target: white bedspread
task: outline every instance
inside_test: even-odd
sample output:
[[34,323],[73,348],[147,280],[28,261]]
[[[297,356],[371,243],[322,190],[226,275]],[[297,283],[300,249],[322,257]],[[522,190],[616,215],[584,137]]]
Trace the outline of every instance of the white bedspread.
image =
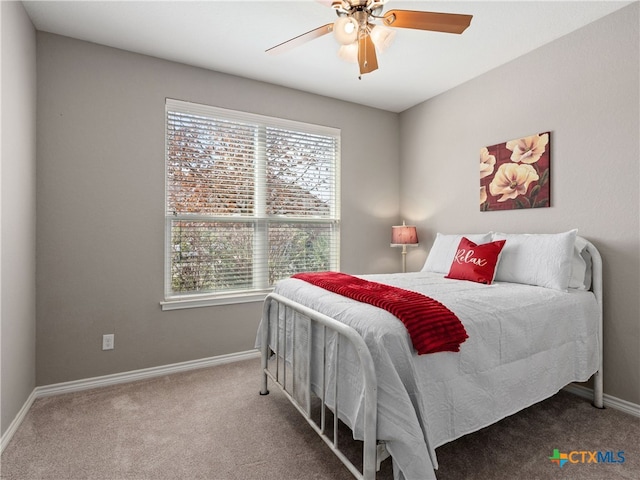
[[[335,294],[297,279],[288,279],[277,283],[276,292],[352,326],[363,336],[372,354],[378,379],[378,439],[385,441],[394,461],[395,480],[435,479],[433,469],[437,468],[436,447],[484,427],[550,396],[573,381],[586,381],[598,368],[598,306],[593,293],[575,290],[566,292],[519,284],[498,283],[488,286],[471,282],[446,279],[440,274],[418,273],[360,276],[369,280],[384,283],[419,292],[438,300],[455,313],[464,325],[469,337],[458,353],[446,352],[423,355],[416,355],[404,325],[389,312]],[[361,438],[362,400],[357,389],[340,388],[341,384],[358,385],[360,381],[354,368],[342,362],[339,389],[340,417],[353,429],[355,438]]]

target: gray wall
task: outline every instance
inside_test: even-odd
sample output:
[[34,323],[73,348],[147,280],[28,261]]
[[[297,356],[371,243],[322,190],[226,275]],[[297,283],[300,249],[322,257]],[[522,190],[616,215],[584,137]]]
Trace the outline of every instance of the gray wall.
[[[401,114],[401,210],[405,217],[417,223],[422,247],[411,251],[408,259],[411,269],[420,269],[437,231],[452,233],[496,231],[515,232],[558,232],[576,228],[600,249],[604,263],[605,307],[605,393],[640,404],[640,286],[639,192],[640,178],[639,69],[639,6],[638,2]],[[551,207],[524,211],[480,212],[478,161],[481,147],[548,130],[552,131],[551,170]]]
[[0,262],[1,268],[0,288],[1,330],[0,431],[3,435],[35,387],[35,328],[36,323],[35,302],[36,250],[35,218],[36,158],[36,33],[20,2],[0,2],[1,16],[1,101],[2,107],[0,204],[1,208]]
[[[262,304],[258,303],[162,312],[159,303],[163,298],[164,206],[164,101],[166,97],[342,128],[342,270],[348,272],[397,271],[400,267],[399,251],[389,248],[390,226],[399,220],[399,122],[396,114],[105,47],[60,36],[38,32],[38,95],[37,220],[38,234],[37,313],[37,385],[42,385],[208,357],[253,349]],[[106,333],[115,333],[115,351],[101,351],[101,336]]]

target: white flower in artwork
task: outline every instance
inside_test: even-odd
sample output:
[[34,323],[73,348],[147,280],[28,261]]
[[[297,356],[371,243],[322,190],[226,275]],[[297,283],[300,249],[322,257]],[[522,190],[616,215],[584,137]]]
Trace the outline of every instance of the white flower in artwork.
[[487,199],[486,186],[481,186],[480,189],[480,204],[482,204],[487,201]]
[[482,147],[480,154],[480,179],[484,178],[492,174],[496,163],[496,159],[494,155],[490,155],[488,150],[486,147]]
[[514,140],[512,140],[506,143],[506,148],[513,152],[510,158],[513,162],[521,162],[527,164],[531,164],[537,162],[545,151],[547,145],[549,140],[549,135],[546,133],[542,135],[535,135]]
[[502,195],[497,201],[503,202],[509,199],[513,199],[520,195],[524,195],[526,193],[530,183],[539,180],[539,176],[531,165],[515,163],[507,163],[500,166],[494,178],[489,186],[491,195],[495,196]]

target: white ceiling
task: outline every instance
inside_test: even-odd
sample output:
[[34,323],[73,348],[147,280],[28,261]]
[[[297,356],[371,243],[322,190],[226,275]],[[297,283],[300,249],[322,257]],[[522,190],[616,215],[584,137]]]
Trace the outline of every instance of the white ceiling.
[[265,55],[266,49],[319,26],[335,21],[335,12],[319,0],[261,1],[234,0],[184,1],[24,1],[25,8],[37,29],[135,52],[392,111],[400,112],[573,31],[631,3],[627,1],[441,1],[412,1],[390,0],[386,8],[472,14],[473,19],[469,28],[461,35],[448,34],[397,28],[395,40],[389,49],[378,56],[379,70],[358,79],[358,66],[337,58],[338,43],[329,34],[280,55]]

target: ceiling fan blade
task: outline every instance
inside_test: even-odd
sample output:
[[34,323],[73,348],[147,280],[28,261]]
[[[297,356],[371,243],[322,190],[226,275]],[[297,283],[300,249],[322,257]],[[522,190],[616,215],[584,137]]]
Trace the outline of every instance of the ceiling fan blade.
[[401,10],[389,10],[383,16],[383,23],[388,26],[403,28],[408,28],[441,32],[461,34],[470,24],[473,15],[444,13]]
[[318,38],[333,31],[333,23],[327,24],[307,32],[293,38],[266,50],[267,53],[274,54],[282,53],[314,39]]
[[358,61],[360,68],[360,75],[369,73],[378,69],[377,57],[376,55],[375,46],[369,33],[365,33],[361,35],[359,35],[358,41]]

